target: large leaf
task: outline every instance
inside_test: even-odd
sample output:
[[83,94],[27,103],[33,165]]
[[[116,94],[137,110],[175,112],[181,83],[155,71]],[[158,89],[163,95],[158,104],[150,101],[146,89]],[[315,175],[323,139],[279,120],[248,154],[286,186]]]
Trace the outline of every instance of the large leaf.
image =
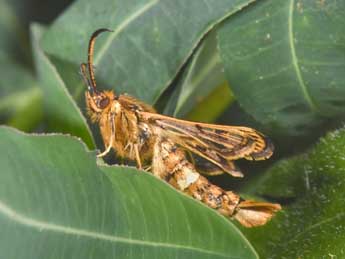
[[26,135],[10,128],[0,127],[0,163],[1,167],[0,180],[0,258],[20,258],[158,258],[257,258],[256,254],[244,237],[229,221],[212,210],[173,189],[165,183],[144,172],[128,167],[119,167],[97,166],[94,152],[88,152],[83,144],[74,138],[61,135]]
[[[77,71],[78,65],[86,60],[87,45],[90,36],[93,31],[101,27],[106,27],[115,31],[103,36],[97,43],[95,57],[95,64],[97,68],[97,76],[105,85],[100,86],[114,89],[120,93],[126,92],[152,104],[173,80],[177,73],[205,34],[213,28],[216,24],[240,10],[254,0],[210,0],[200,1],[196,0],[188,1],[181,0],[171,1],[162,1],[158,0],[144,1],[106,0],[96,1],[79,0],[74,4],[58,19],[44,36],[43,43],[44,49],[55,59],[73,64],[73,69]],[[84,85],[78,84],[70,87],[84,89]]]
[[345,40],[345,1],[330,0],[326,1],[307,0],[303,1],[287,0],[264,0],[252,5],[225,22],[219,32],[219,44],[229,82],[236,97],[246,111],[267,126],[281,132],[293,135],[302,135],[315,131],[315,127],[326,120],[343,114],[345,106],[345,54],[344,50]]
[[256,193],[269,197],[273,197],[288,201],[288,205],[284,207],[284,213],[279,214],[272,223],[260,229],[245,231],[246,235],[253,243],[263,258],[344,258],[345,254],[344,248],[345,238],[345,162],[345,129],[328,134],[309,154],[290,159],[282,162],[271,169],[260,183],[256,183]]
[[210,122],[215,120],[234,99],[227,84],[224,73],[224,69],[218,52],[217,45],[216,32],[212,31],[200,45],[197,49],[184,70],[182,76],[178,81],[173,93],[171,95],[169,101],[166,106],[164,112],[179,117],[185,117],[188,113],[188,118],[196,120],[201,120],[205,122]]
[[44,110],[48,124],[47,130],[51,132],[59,132],[68,133],[82,138],[89,147],[93,147],[94,144],[91,132],[84,117],[67,90],[64,82],[56,69],[41,49],[39,42],[42,34],[43,28],[36,25],[32,27],[33,49],[38,77],[44,96],[43,100],[44,106]]
[[14,2],[6,0],[0,0],[0,64],[1,69],[0,74],[0,123],[6,123],[22,130],[29,131],[35,128],[42,117],[41,101],[41,93],[37,87],[37,83],[32,74],[21,62],[25,63],[29,63],[28,53],[29,45],[22,22],[15,14]]

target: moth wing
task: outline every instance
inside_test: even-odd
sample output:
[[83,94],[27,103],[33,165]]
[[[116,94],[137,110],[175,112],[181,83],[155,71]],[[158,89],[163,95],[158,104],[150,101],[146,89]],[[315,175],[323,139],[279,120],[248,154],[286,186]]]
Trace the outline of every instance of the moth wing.
[[261,160],[269,158],[273,152],[273,146],[269,139],[262,134],[251,128],[246,127],[228,126],[200,123],[181,120],[158,114],[146,112],[140,112],[142,119],[150,122],[150,124],[163,129],[162,133],[171,138],[178,144],[199,156],[205,158],[225,171],[237,177],[243,176],[239,171],[235,170],[232,161],[242,158],[250,160]]
[[[208,160],[195,154],[192,155],[194,165],[199,173],[210,176],[214,176],[223,174],[225,171],[221,168],[215,164]],[[228,165],[227,167],[229,170],[225,172],[231,175],[235,175],[242,176],[240,169],[236,166],[234,162],[228,161],[227,160]]]

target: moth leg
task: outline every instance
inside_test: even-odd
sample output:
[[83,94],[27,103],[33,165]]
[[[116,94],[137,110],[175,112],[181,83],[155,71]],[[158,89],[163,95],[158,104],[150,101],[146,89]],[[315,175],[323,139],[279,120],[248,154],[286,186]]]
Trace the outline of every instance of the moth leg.
[[149,172],[152,168],[152,166],[148,166],[144,168],[144,171]]
[[134,144],[134,149],[137,165],[139,170],[143,169],[142,168],[142,165],[139,153],[138,144]]
[[98,154],[97,157],[100,158],[108,154],[110,151],[112,147],[111,142],[108,147],[107,146],[106,150],[101,153]]
[[111,123],[111,134],[109,143],[105,150],[101,153],[96,156],[99,157],[99,158],[104,156],[108,154],[110,151],[113,145],[115,137],[115,131],[114,118],[114,114],[111,114],[111,121],[110,119]]

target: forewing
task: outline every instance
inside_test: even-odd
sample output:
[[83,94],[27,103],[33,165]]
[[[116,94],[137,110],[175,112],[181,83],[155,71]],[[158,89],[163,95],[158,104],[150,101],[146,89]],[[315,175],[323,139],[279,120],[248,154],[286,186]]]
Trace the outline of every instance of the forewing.
[[178,144],[196,154],[210,161],[231,174],[235,176],[241,176],[243,175],[235,170],[231,161],[242,158],[250,160],[259,160],[266,159],[272,155],[273,151],[273,145],[265,136],[251,128],[246,127],[226,126],[193,122],[181,120],[157,114],[142,112],[141,114],[142,118],[151,122],[151,124],[164,129],[163,133],[168,137],[173,138]]

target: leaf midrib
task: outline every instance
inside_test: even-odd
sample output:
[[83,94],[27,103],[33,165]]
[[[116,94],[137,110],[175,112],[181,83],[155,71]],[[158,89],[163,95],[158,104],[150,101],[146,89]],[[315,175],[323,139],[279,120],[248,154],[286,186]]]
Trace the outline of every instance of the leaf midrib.
[[317,106],[312,98],[304,81],[299,65],[294,42],[293,21],[293,16],[294,10],[295,0],[290,0],[290,3],[288,17],[288,35],[291,54],[292,60],[292,64],[296,74],[297,78],[297,80],[300,86],[304,96],[311,110],[316,113],[318,110]]
[[215,252],[196,247],[182,245],[169,243],[163,243],[151,241],[146,241],[116,236],[80,229],[63,226],[52,223],[42,221],[31,218],[21,214],[16,211],[1,201],[0,202],[0,214],[17,223],[29,227],[39,229],[40,231],[47,230],[58,233],[81,237],[85,237],[94,239],[103,240],[109,242],[119,243],[123,243],[135,245],[141,245],[155,247],[160,247],[176,249],[182,249],[196,251],[202,253],[231,259],[231,257],[235,259],[239,257],[232,257],[228,255]]
[[[106,40],[95,56],[94,63],[95,66],[100,63],[106,52],[109,47],[113,41],[122,31],[126,29],[128,25],[132,23],[135,19],[139,17],[148,10],[149,10],[158,3],[161,1],[159,0],[152,0],[135,12],[127,17],[112,33]],[[172,78],[165,82],[164,86],[156,96],[154,99],[153,104],[157,102],[159,98],[166,89],[171,83],[188,59],[191,56],[195,49],[200,43],[207,33],[220,23],[232,15],[242,10],[242,9],[256,1],[257,0],[248,0],[246,4],[239,5],[231,11],[222,16],[212,24],[206,27],[204,32],[200,36],[187,54],[185,59],[182,60],[180,65],[177,69]],[[79,97],[78,93],[75,97]]]
[[[147,4],[140,8],[136,11],[125,18],[116,28],[105,41],[105,42],[100,48],[95,55],[94,64],[94,66],[96,66],[100,63],[106,52],[109,48],[114,39],[131,23],[137,18],[152,7],[156,5],[160,0],[154,0],[152,1],[147,3]],[[81,93],[85,91],[85,88],[82,82],[78,85],[75,95],[74,93],[74,98],[77,99],[80,97]],[[79,91],[79,89],[81,90],[83,91]]]
[[105,54],[110,45],[117,36],[130,24],[136,19],[142,15],[142,14],[150,9],[157,4],[160,0],[154,0],[149,2],[133,13],[124,19],[116,28],[106,40],[105,42],[98,52],[98,53],[95,59],[95,65],[97,65]]

